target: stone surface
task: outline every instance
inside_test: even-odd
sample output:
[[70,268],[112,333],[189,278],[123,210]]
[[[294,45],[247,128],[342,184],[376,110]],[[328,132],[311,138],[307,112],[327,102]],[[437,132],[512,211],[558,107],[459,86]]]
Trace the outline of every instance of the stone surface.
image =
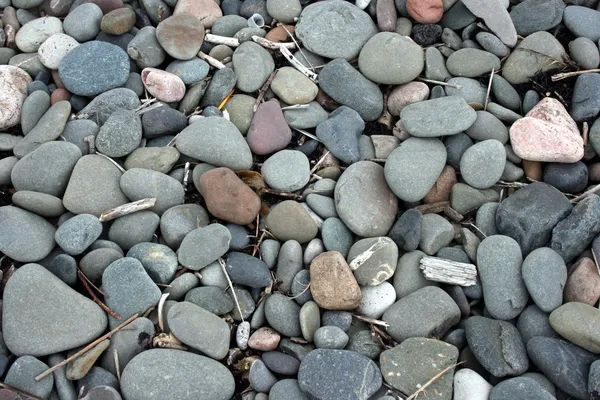
[[591,73],[593,74],[585,74],[578,77],[575,83],[573,90],[572,104],[570,114],[575,121],[581,122],[596,117],[600,109],[600,102],[596,99],[596,94],[600,88],[600,74]]
[[529,399],[536,400],[551,400],[556,398],[540,384],[533,379],[526,377],[517,377],[503,381],[491,390],[490,397],[491,400],[498,400],[508,398],[518,398],[523,396]]
[[276,99],[272,99],[259,105],[252,119],[247,135],[247,141],[253,153],[261,155],[266,155],[285,148],[290,143],[292,136],[291,130],[286,122],[279,103]]
[[558,253],[550,248],[545,247],[537,249],[530,253],[525,259],[522,266],[522,271],[523,279],[529,293],[536,304],[539,308],[546,312],[551,312],[562,304],[563,296],[563,292],[567,279],[567,269],[563,260]]
[[600,211],[600,197],[592,193],[575,205],[570,215],[558,223],[552,230],[552,238],[550,246],[553,249],[567,262],[571,261],[585,250],[600,231],[600,219],[598,218]]
[[413,136],[422,137],[437,137],[449,135],[453,135],[466,130],[474,123],[477,117],[476,113],[467,103],[463,98],[456,96],[445,97],[414,103],[407,106],[401,111],[400,117],[407,132]]
[[512,47],[517,43],[517,32],[513,23],[512,19],[502,1],[498,0],[493,0],[485,4],[474,0],[467,0],[462,2],[473,14],[479,18],[483,19],[486,24],[492,32],[498,36],[507,46]]
[[310,241],[317,235],[318,231],[317,225],[308,212],[298,202],[291,200],[286,200],[272,207],[266,218],[266,226],[280,241],[295,240],[302,244]]
[[194,58],[200,49],[204,38],[204,26],[199,18],[193,14],[185,13],[179,13],[161,21],[158,25],[156,31],[156,38],[166,52],[173,57],[180,60],[188,60]]
[[5,206],[0,208],[0,251],[7,256],[19,262],[35,262],[43,259],[51,252],[55,245],[54,235],[56,230],[53,225],[41,217],[33,213],[14,206]]
[[429,0],[425,1],[411,0],[406,0],[405,5],[407,13],[416,21],[422,24],[435,24],[441,19],[444,11],[443,2],[439,0]]
[[171,207],[184,203],[184,192],[183,187],[179,181],[165,174],[147,169],[137,168],[132,168],[123,173],[120,179],[120,187],[124,194],[132,201],[141,200],[147,198],[156,198],[155,205],[148,210],[156,213],[160,216]]
[[600,278],[597,273],[596,265],[593,260],[587,257],[583,257],[571,266],[565,287],[564,294],[565,301],[574,302],[579,302],[591,305],[595,305],[600,297],[600,291],[598,285]]
[[27,355],[16,359],[6,374],[4,381],[5,384],[42,398],[48,398],[54,386],[54,379],[52,375],[46,377],[39,381],[34,378],[49,368],[46,364],[34,357]]
[[322,308],[333,310],[351,310],[355,308],[359,305],[361,298],[361,294],[359,286],[343,256],[338,252],[331,251],[320,254],[312,261],[310,266],[311,282],[311,293],[316,303]]
[[192,270],[199,270],[207,266],[222,256],[229,250],[229,246],[231,239],[231,234],[227,228],[220,224],[214,223],[207,226],[190,231],[184,238],[180,246],[178,253],[178,257],[179,263]]
[[600,19],[600,12],[593,9],[577,5],[571,5],[564,9],[563,19],[566,26],[575,36],[588,38],[595,42],[597,42],[600,38],[600,30],[595,26]]
[[316,130],[316,135],[319,140],[324,143],[331,152],[331,154],[345,163],[350,164],[357,162],[362,158],[360,152],[360,139],[365,126],[364,122],[358,112],[346,106],[341,106],[329,115],[329,118],[319,124]]
[[233,67],[237,76],[237,88],[243,92],[250,93],[254,92],[260,89],[267,80],[275,67],[273,59],[267,50],[258,44],[251,41],[243,43],[235,49],[232,57]]
[[362,239],[353,244],[348,254],[347,259],[350,267],[353,271],[358,283],[363,286],[375,286],[379,285],[391,277],[395,271],[398,258],[398,248],[394,241],[387,237],[376,237],[374,238]]
[[600,348],[598,338],[598,324],[600,324],[600,311],[595,307],[585,304],[577,302],[568,302],[554,310],[550,315],[549,321],[551,326],[559,335],[584,349],[596,354],[600,353]]

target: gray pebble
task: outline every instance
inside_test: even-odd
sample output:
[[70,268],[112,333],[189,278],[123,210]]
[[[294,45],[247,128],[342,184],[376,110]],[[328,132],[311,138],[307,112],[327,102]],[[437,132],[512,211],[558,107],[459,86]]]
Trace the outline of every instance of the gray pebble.
[[310,166],[308,158],[301,152],[293,150],[281,150],[270,157],[264,162],[261,168],[261,173],[269,186],[274,189],[292,192],[302,189],[308,182],[310,178]]
[[[131,257],[139,260],[148,274],[154,282],[162,284],[170,284],[174,277],[178,266],[177,256],[174,251],[164,245],[146,242],[142,242],[135,245],[127,252],[126,257]],[[171,298],[170,300],[175,300]]]
[[166,57],[166,53],[156,38],[156,28],[151,26],[146,26],[139,30],[135,36],[127,45],[127,53],[131,59],[135,61],[140,68],[157,67],[162,64]]
[[349,339],[345,332],[338,327],[334,326],[323,326],[317,330],[314,334],[314,341],[317,348],[338,349],[343,349],[347,344]]
[[123,191],[131,201],[140,200],[146,198],[156,198],[155,206],[150,209],[160,215],[170,208],[183,203],[184,199],[184,191],[181,183],[165,174],[155,171],[138,168],[134,168],[124,172],[120,180],[120,186]]
[[178,252],[178,258],[180,263],[187,268],[194,270],[200,270],[224,255],[229,249],[229,244],[231,239],[231,235],[226,227],[220,224],[215,223],[202,228],[195,229],[187,234],[182,242]]
[[290,337],[299,336],[302,334],[300,327],[299,318],[300,307],[292,300],[282,294],[274,293],[267,298],[265,305],[265,316],[269,325],[283,335]]
[[160,217],[153,212],[144,210],[121,217],[114,221],[110,227],[108,232],[108,236],[110,240],[115,242],[123,249],[127,250],[139,243],[152,241],[154,234],[159,225]]
[[[44,217],[58,217],[66,211],[60,198],[48,194],[31,191],[18,191],[11,198],[13,204],[19,207]],[[10,184],[10,179],[9,181],[5,184]]]
[[466,150],[463,155],[460,162],[460,168],[461,174],[466,183],[478,189],[486,189],[491,187],[501,178],[506,162],[506,152],[502,143],[494,139],[490,139],[477,143]]
[[182,204],[170,208],[163,213],[160,220],[160,229],[162,237],[169,246],[174,249],[178,248],[186,235],[191,231],[209,224],[208,214],[202,206],[195,204]]
[[324,246],[327,251],[338,251],[346,257],[354,241],[353,233],[348,228],[341,219],[332,217],[325,220],[321,228],[322,239]]
[[534,250],[526,257],[523,263],[522,268],[523,279],[529,293],[537,306],[544,312],[551,312],[562,304],[563,298],[563,291],[567,278],[567,269],[565,263],[559,254],[550,248],[545,247]]
[[184,298],[185,295],[199,284],[199,280],[197,276],[190,272],[186,272],[176,278],[170,282],[169,287],[165,288],[163,294],[169,293],[169,299],[172,300],[178,301]]
[[102,225],[95,216],[88,214],[81,214],[69,219],[56,230],[55,239],[58,245],[70,255],[77,255],[82,253],[99,237],[102,232]]
[[13,387],[42,398],[47,398],[50,394],[54,385],[54,379],[52,374],[39,381],[35,381],[35,377],[50,368],[46,364],[34,357],[27,355],[17,358],[7,373],[4,382]]
[[422,221],[421,235],[419,245],[422,251],[429,255],[433,255],[452,241],[454,237],[454,229],[451,223],[447,220],[439,215],[435,214],[424,214]]

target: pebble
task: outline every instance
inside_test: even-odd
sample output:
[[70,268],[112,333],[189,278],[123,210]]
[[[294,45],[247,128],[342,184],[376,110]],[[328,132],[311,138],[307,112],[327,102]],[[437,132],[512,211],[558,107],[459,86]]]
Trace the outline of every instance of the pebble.
[[600,38],[600,30],[595,26],[600,19],[600,12],[593,9],[577,5],[570,5],[564,9],[563,20],[567,28],[577,37],[584,37],[588,38],[594,42],[598,42]]
[[476,111],[477,118],[473,124],[464,132],[472,139],[482,141],[494,139],[504,144],[508,143],[509,135],[507,127],[496,117],[492,114],[486,111]]
[[155,400],[167,398],[173,396],[182,400],[190,400],[196,396],[200,396],[217,400],[226,400],[232,397],[235,389],[234,378],[227,368],[215,360],[196,354],[173,349],[152,349],[143,352],[132,359],[122,372],[121,387],[124,397],[129,400]]
[[77,264],[76,260],[72,257],[66,254],[60,254],[55,257],[51,264],[48,266],[48,270],[58,277],[64,282],[71,286],[73,286],[77,281]]
[[[151,307],[156,306],[161,296],[161,292],[145,271],[141,263],[135,258],[126,257],[113,262],[107,267],[102,276],[102,285],[104,290],[106,305],[123,318],[128,318],[136,313],[142,315]],[[121,322],[110,315],[109,321],[112,330]]]
[[600,346],[598,346],[598,340],[597,336],[599,319],[598,314],[599,310],[595,307],[585,304],[577,302],[568,302],[554,310],[550,315],[549,321],[553,329],[562,337],[579,346],[584,349],[596,354],[600,352]]
[[386,280],[393,276],[397,264],[398,256],[398,248],[394,241],[387,237],[375,237],[360,240],[353,244],[348,253],[347,259],[357,281],[361,286],[377,286],[381,284]]
[[[5,288],[3,299],[3,338],[10,352],[18,356],[26,354],[36,356],[44,356],[71,349],[87,344],[102,334],[107,326],[106,313],[92,301],[75,291],[45,268],[37,264],[27,264],[15,271]],[[21,300],[25,298],[30,299],[24,306]]]
[[237,76],[237,88],[243,92],[250,93],[257,91],[261,88],[275,69],[275,65],[273,59],[267,50],[253,41],[249,41],[241,44],[235,51],[232,57],[233,67]]
[[36,262],[46,257],[51,251],[55,244],[54,238],[55,232],[55,227],[43,218],[31,212],[12,206],[0,207],[0,233],[0,251],[9,257],[20,262]]
[[400,257],[396,271],[394,275],[393,283],[398,299],[400,299],[426,286],[438,286],[437,282],[430,281],[425,279],[420,269],[420,260],[426,254],[418,250],[409,252]]
[[16,46],[24,53],[32,53],[37,52],[41,44],[47,39],[54,34],[63,32],[62,22],[58,18],[51,16],[46,17],[37,18],[23,25],[17,32],[15,39]]
[[399,116],[403,108],[410,104],[420,102],[425,100],[429,97],[430,91],[429,87],[424,82],[411,82],[401,85],[400,85],[393,89],[388,97],[388,103],[387,101],[388,111],[395,116]]
[[261,327],[252,334],[249,339],[248,346],[253,349],[263,351],[270,351],[276,349],[280,341],[280,335],[274,330],[270,328],[265,327]]
[[131,201],[135,201],[147,198],[156,198],[156,204],[150,210],[160,215],[173,206],[180,205],[184,200],[184,191],[182,186],[178,181],[171,177],[160,172],[139,168],[132,168],[123,173],[120,180],[120,188]]
[[198,53],[201,47],[204,37],[204,27],[198,17],[192,14],[184,13],[180,13],[169,17],[160,22],[156,29],[156,38],[166,53],[178,60],[188,60],[194,58]]
[[[463,154],[460,161],[460,168],[461,174],[466,183],[478,189],[486,189],[492,187],[501,177],[506,164],[506,152],[502,143],[494,139],[489,139],[480,142],[468,148]],[[483,169],[481,167],[485,163],[487,168]]]
[[[109,43],[98,41],[90,41],[75,47],[62,58],[58,67],[59,75],[67,90],[73,94],[84,96],[94,96],[125,84],[129,76],[129,60],[127,54],[117,46]],[[84,68],[90,65],[94,65],[94,69]]]
[[268,286],[271,282],[271,277],[267,265],[263,262],[247,254],[238,252],[232,252],[228,254],[226,268],[232,282],[238,284],[254,288],[260,288]]
[[[319,75],[319,87],[329,96],[337,102],[353,109],[360,115],[363,120],[370,121],[377,119],[383,110],[383,96],[377,85],[369,80],[346,61],[338,58],[328,63],[321,71]],[[336,4],[342,1],[336,0]]]
[[552,328],[549,322],[549,315],[540,310],[534,303],[524,309],[518,318],[516,326],[520,333],[525,344],[532,338],[537,336],[546,337],[556,337],[556,333]]
[[465,214],[478,208],[482,205],[489,202],[497,202],[499,199],[498,193],[493,189],[476,189],[464,183],[458,182],[452,188],[450,195],[450,203],[451,207],[460,213]]
[[569,271],[568,278],[564,290],[564,297],[565,301],[574,302],[580,302],[586,304],[595,305],[600,297],[600,291],[597,285],[600,281],[594,261],[587,257],[583,257],[578,261],[572,265]]
[[119,382],[116,376],[104,369],[99,367],[92,367],[86,376],[77,382],[77,391],[82,393],[86,393],[85,390],[92,389],[96,387],[103,386],[108,386],[118,390],[120,386]]
[[469,11],[479,18],[483,19],[489,29],[501,39],[507,46],[512,47],[517,43],[517,33],[511,17],[503,4],[499,1],[495,1],[483,4],[475,0],[463,0],[464,5],[468,8]]
[[454,373],[453,383],[454,385],[453,392],[455,400],[488,400],[493,387],[493,386],[486,381],[483,377],[473,370],[466,368],[462,368]]
[[77,114],[84,119],[92,119],[101,125],[104,124],[111,114],[117,110],[127,109],[128,110],[134,110],[141,105],[138,96],[132,90],[124,88],[116,88],[108,91],[97,96],[91,101]]
[[529,367],[529,362],[523,341],[516,327],[507,322],[478,316],[469,317],[465,325],[465,332],[469,347],[472,351],[481,365],[495,377],[516,376],[526,372]]
[[254,361],[250,367],[249,371],[249,375],[248,379],[251,387],[255,390],[259,392],[268,393],[272,386],[277,382],[277,378],[273,375],[263,362],[259,359]]
[[318,124],[316,132],[317,138],[327,146],[335,157],[348,164],[355,163],[361,159],[360,140],[365,125],[359,114],[350,107],[342,106],[330,114],[328,119]]
[[570,114],[574,120],[579,122],[596,117],[600,109],[600,102],[593,96],[600,88],[600,74],[585,74],[578,77],[574,84],[571,110]]
[[153,212],[144,210],[118,218],[110,227],[108,233],[109,239],[117,244],[121,249],[128,249],[139,243],[146,242],[150,242],[153,238],[154,233],[158,227],[160,218],[158,215]]
[[273,400],[309,400],[305,393],[301,390],[298,381],[295,379],[283,379],[274,384],[269,393],[269,397]]
[[388,233],[388,236],[397,244],[398,248],[407,251],[412,251],[417,249],[421,235],[422,219],[423,217],[420,211],[414,209],[410,209],[402,213]]
[[231,235],[228,229],[220,224],[214,223],[207,226],[190,231],[184,238],[179,248],[178,255],[179,262],[187,268],[194,270],[200,270],[221,257],[228,251],[231,239]]
[[518,398],[523,396],[529,399],[549,400],[556,399],[548,391],[533,379],[525,377],[517,377],[508,379],[502,382],[492,389],[489,399],[494,400],[498,400],[508,398]]
[[574,61],[584,69],[592,69],[597,68],[600,63],[600,56],[597,45],[591,40],[585,37],[579,37],[568,44],[569,52]]
[[570,214],[572,207],[567,198],[555,188],[545,183],[533,183],[511,195],[505,201],[501,202],[496,215],[496,223],[499,233],[514,238],[519,244],[524,255],[528,254],[537,248],[546,246],[550,243],[554,226]]
[[[130,40],[125,41],[126,47],[124,49],[132,60],[134,60],[139,68],[156,67],[163,63],[166,57],[166,53],[158,41],[156,34],[156,28],[149,26],[145,26],[136,33],[135,37]],[[119,36],[123,37],[124,35]]]
[[311,285],[311,293],[316,303],[322,308],[330,310],[350,310],[356,308],[359,304],[361,300],[361,294],[359,286],[342,254],[335,251],[329,251],[319,255],[310,263]]
[[318,88],[314,82],[292,67],[281,67],[272,82],[270,87],[277,96],[284,102],[291,105],[300,104],[306,104],[311,102],[317,96]]
[[275,293],[268,296],[265,302],[265,317],[270,326],[282,335],[290,337],[301,336],[302,334],[299,317],[300,307],[292,300],[287,296],[279,293]]
[[362,48],[359,55],[358,64],[360,71],[365,77],[374,82],[380,84],[404,84],[412,81],[420,74],[424,67],[424,56],[423,49],[418,45],[407,37],[391,32],[380,32],[371,37]]
[[481,75],[490,73],[491,70],[500,70],[500,59],[496,56],[488,52],[482,50],[471,48],[464,48],[454,52],[447,60],[446,65],[447,68],[450,73],[455,76],[473,78]]
[[362,315],[376,319],[380,318],[383,314],[396,300],[396,294],[394,286],[388,282],[382,282],[379,286],[373,286],[361,287],[362,298],[357,310]]
[[102,153],[111,157],[123,157],[133,152],[140,144],[142,137],[142,124],[140,119],[134,112],[127,110],[115,111],[100,128],[95,141],[97,147]]
[[54,379],[52,375],[46,377],[39,381],[35,381],[35,377],[50,368],[46,364],[36,358],[28,355],[17,358],[8,371],[4,380],[6,385],[16,388],[41,398],[48,398],[54,386]]
[[558,223],[552,230],[552,237],[550,247],[557,251],[566,262],[572,261],[590,245],[593,239],[600,231],[600,219],[598,218],[600,211],[600,199],[597,195],[591,194],[575,205],[570,215]]
[[280,241],[295,240],[302,244],[310,241],[317,235],[318,229],[317,225],[306,209],[301,206],[298,202],[291,200],[286,200],[271,208],[266,218],[266,226]]
[[347,350],[317,349],[310,352],[301,362],[298,374],[298,381],[301,390],[316,398],[331,399],[335,398],[356,399],[363,399],[368,398],[378,390],[382,384],[381,372],[373,361],[359,354]]
[[477,210],[476,219],[476,224],[481,231],[487,236],[490,236],[498,234],[496,223],[496,214],[499,204],[500,203],[491,202],[483,205]]
[[558,253],[549,248],[545,247],[534,250],[525,259],[522,266],[522,271],[523,279],[529,293],[536,304],[543,312],[551,312],[562,304],[563,292],[567,278],[567,269],[565,263]]
[[[431,286],[421,288],[406,296],[401,298],[386,310],[381,319],[389,324],[387,331],[395,340],[400,342],[412,337],[441,337],[447,332],[449,328],[457,324],[460,319],[460,310],[452,298],[440,288]],[[424,315],[428,315],[427,319],[420,318]],[[433,304],[437,304],[435,308],[430,307]]]
[[477,264],[483,288],[483,293],[487,310],[494,318],[506,320],[516,317],[526,307],[529,296],[521,275],[521,268],[523,260],[519,244],[513,239],[507,236],[495,235],[486,238],[481,243],[477,252]]
[[284,293],[289,293],[296,276],[303,268],[302,257],[302,249],[300,243],[294,240],[288,240],[278,248],[276,276],[279,283],[279,289]]
[[[403,201],[414,202],[423,199],[433,186],[440,175],[446,163],[447,153],[443,143],[439,140],[435,138],[429,138],[411,137],[402,143],[402,145],[393,151],[388,158],[385,164],[385,178],[392,191]],[[427,154],[427,157],[415,157],[415,154]],[[411,106],[407,106],[403,111],[404,112]]]
[[511,7],[510,15],[517,33],[523,36],[529,35],[538,31],[543,31],[551,29],[561,22],[565,5],[562,1],[556,0],[528,0]]
[[405,5],[407,13],[418,22],[424,24],[433,24],[438,22],[442,17],[444,10],[442,1],[438,0],[417,1],[415,0],[406,0]]
[[136,16],[134,11],[127,8],[119,8],[107,13],[102,19],[100,25],[100,29],[104,32],[113,35],[121,35],[127,33],[134,27],[136,20]]
[[4,104],[3,109],[0,115],[0,129],[4,129],[12,127],[20,123],[22,107],[27,96],[27,86],[31,81],[29,75],[17,67],[4,65],[0,65],[0,91],[3,95],[0,95],[0,100]]
[[[28,211],[30,211],[38,215],[45,217],[57,217],[66,212],[66,211],[62,204],[62,200],[57,197],[43,193],[31,191],[19,191],[13,195],[11,199],[13,204]],[[10,184],[10,177],[8,177],[6,184]]]
[[127,252],[126,256],[138,259],[142,264],[148,274],[154,282],[162,284],[170,284],[174,277],[178,266],[176,254],[168,247],[164,245],[151,243],[139,243],[135,245]]
[[124,368],[134,357],[146,349],[155,332],[154,326],[150,320],[141,316],[124,327],[126,328],[115,333],[110,340],[110,345],[106,352],[102,354],[100,363],[102,367],[111,373],[116,374],[113,351],[117,351],[119,356],[119,364],[120,368]]
[[121,396],[117,390],[111,387],[107,386],[98,386],[90,390],[89,390],[85,396],[80,399],[84,400],[122,400]]
[[[437,340],[424,338],[409,338],[397,346],[381,353],[380,360],[382,374],[386,382],[394,388],[406,393],[413,393],[423,386],[423,382],[427,382],[428,378],[439,373],[446,368],[452,366],[458,360],[459,352],[457,348],[449,344]],[[444,374],[428,387],[435,392],[437,397],[443,399],[452,399],[453,372],[451,368],[448,373]]]
[[88,214],[80,214],[71,218],[60,226],[56,231],[55,236],[56,243],[66,252],[71,255],[77,255],[82,253],[102,234],[102,225],[95,216]]
[[283,149],[290,143],[292,136],[291,130],[285,121],[279,102],[275,99],[272,99],[260,105],[259,105],[255,113],[247,133],[247,141],[253,153],[262,155],[270,154]]
[[63,28],[65,33],[81,43],[91,40],[100,32],[100,27],[103,16],[102,8],[92,2],[79,5],[70,11],[63,22]]
[[310,167],[308,158],[303,153],[293,150],[281,150],[270,157],[264,162],[261,168],[261,172],[266,182],[271,188],[284,191],[293,192],[302,189],[308,182],[310,178]]
[[353,164],[345,170],[336,185],[334,195],[337,212],[340,218],[352,232],[363,237],[371,237],[385,235],[391,227],[397,211],[397,200],[384,181],[390,181],[385,176],[383,168],[373,162],[367,161],[361,161]]
[[425,214],[422,219],[421,234],[419,246],[423,252],[429,255],[433,255],[439,251],[442,248],[450,244],[450,243],[454,237],[454,229],[451,223],[439,215],[435,214]]
[[413,136],[426,138],[453,135],[466,130],[476,121],[477,115],[475,111],[469,106],[465,100],[457,96],[446,97],[414,103],[407,106],[401,111],[400,117],[407,132]]
[[336,59],[341,58],[349,60],[358,56],[361,49],[369,39],[378,32],[375,24],[367,13],[349,3],[338,0],[328,3],[316,3],[305,7],[300,15],[300,19],[296,26],[295,33],[299,40],[305,48],[314,53],[327,58]]
[[[80,262],[80,267],[82,271],[92,282],[97,282],[101,280],[104,270],[114,261],[123,257],[122,251],[119,246],[119,250],[112,248],[100,248],[92,250],[83,257]],[[114,244],[117,248],[118,245]]]
[[[478,32],[476,36],[477,43],[486,51],[500,58],[508,56],[511,50],[496,36],[488,32]],[[493,78],[495,79],[497,75]]]
[[160,228],[162,237],[169,246],[173,248],[178,248],[186,235],[198,226],[202,227],[209,224],[208,216],[205,210],[200,206],[196,204],[185,204],[170,208],[162,214],[160,221]]
[[178,0],[173,13],[175,15],[189,13],[199,18],[205,28],[211,28],[214,24],[223,14],[217,3],[207,0],[198,1],[184,0],[180,2]]
[[44,41],[40,46],[38,50],[40,61],[44,66],[50,69],[58,69],[61,60],[72,50],[80,44],[70,36],[62,33],[56,33]]
[[225,220],[232,223],[243,225],[248,224],[255,220],[256,216],[260,210],[261,204],[259,197],[238,177],[229,168],[217,168],[203,174],[200,180],[200,190],[205,200],[208,211],[214,216]]
[[176,75],[154,68],[144,68],[141,73],[141,76],[144,86],[152,96],[156,97],[158,100],[166,102],[174,102],[182,100],[185,94],[186,88],[182,80]]
[[313,339],[316,347],[318,348],[331,349],[343,349],[347,344],[349,339],[347,334],[343,330],[338,327],[334,326],[323,326],[315,331]]

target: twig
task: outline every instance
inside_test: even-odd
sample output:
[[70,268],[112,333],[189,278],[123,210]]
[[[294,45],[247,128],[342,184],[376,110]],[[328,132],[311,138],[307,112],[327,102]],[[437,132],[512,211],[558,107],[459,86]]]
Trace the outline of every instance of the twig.
[[227,103],[234,93],[235,92],[235,88],[229,92],[229,93],[222,101],[219,105],[218,108],[218,110],[222,110],[226,103]]
[[600,184],[598,184],[580,195],[570,200],[571,203],[576,203],[582,200],[586,197],[592,194],[594,194],[600,191]]
[[387,322],[368,317],[363,316],[355,314],[352,315],[355,317],[355,318],[368,323],[381,326],[388,327],[389,327],[389,324]]
[[170,294],[171,293],[163,293],[161,297],[158,304],[158,319],[159,329],[163,332],[165,331],[164,327],[163,314],[163,310],[164,304],[167,298]]
[[471,264],[458,262],[441,258],[429,256],[423,256],[420,261],[420,268],[423,272],[423,274],[427,280],[461,286],[471,286],[476,284],[477,271],[475,265]]
[[419,77],[417,79],[421,80],[420,81],[434,84],[451,87],[458,89],[460,89],[463,87],[460,85],[454,84],[441,81],[428,79]]
[[215,44],[221,44],[226,45],[230,47],[238,47],[240,44],[239,40],[235,38],[216,35],[208,33],[206,33],[204,37],[204,41]]
[[305,109],[310,107],[310,105],[308,104],[294,104],[296,105],[292,105],[284,107],[281,108],[282,111],[298,109]]
[[95,144],[95,136],[93,135],[91,135],[84,138],[84,142],[87,142],[88,144],[89,149],[88,153],[90,154],[94,154],[96,153]]
[[104,158],[108,160],[113,164],[123,173],[125,172],[125,169],[114,160],[110,157],[103,154],[99,152],[96,152],[95,154]]
[[256,245],[254,245],[254,249],[252,255],[254,257],[258,249],[259,249],[263,239],[266,234],[266,231],[262,231],[262,233]]
[[486,97],[484,107],[484,111],[487,111],[488,101],[489,103],[490,93],[491,89],[494,75],[495,71],[493,66],[492,68],[486,94]]
[[414,400],[419,394],[424,392],[426,389],[428,387],[447,372],[452,369],[466,362],[467,361],[461,361],[461,362],[448,366],[433,377],[405,400]]
[[81,270],[78,270],[77,273],[80,280],[85,288],[92,298],[94,302],[100,306],[103,310],[109,314],[114,318],[120,321],[121,316],[112,310],[105,304],[100,300],[92,290],[87,281],[87,279]]
[[497,182],[499,183],[493,186],[496,186],[513,188],[521,188],[525,187],[529,185],[528,183],[520,182],[509,182],[501,180]]
[[305,288],[298,294],[296,296],[290,297],[288,298],[291,299],[295,299],[303,295],[310,287],[310,281]]
[[329,149],[328,151],[321,156],[321,157],[313,167],[310,171],[310,174],[313,174],[317,169],[319,165],[323,163],[326,158],[330,153]]
[[572,77],[581,75],[589,73],[599,73],[600,69],[588,69],[590,70],[572,71],[574,72],[563,73],[559,73],[552,76],[551,75],[551,80],[554,82]]
[[120,366],[118,355],[118,351],[117,348],[114,348],[113,351],[113,357],[117,378],[120,382],[121,379]]
[[177,137],[178,137],[181,132],[179,133],[173,137],[167,145],[167,147],[171,146],[175,146]]
[[597,271],[597,272],[600,276],[600,267],[599,267],[597,258],[594,250],[592,246],[591,250],[593,258]]
[[216,59],[208,55],[201,51],[197,54],[199,58],[205,61],[214,67],[218,69],[222,69],[226,68],[225,65]]
[[464,216],[454,209],[449,206],[444,209],[443,213],[453,221],[457,223],[462,222],[460,221],[464,220]]
[[[291,128],[294,130],[302,134],[303,135],[319,142],[321,142],[316,136],[304,130],[296,128]],[[286,106],[285,108],[287,108]]]
[[30,393],[6,384],[2,382],[0,382],[0,387],[4,388],[8,390],[27,397],[28,400],[30,399],[39,400],[43,400],[43,399]]
[[589,133],[589,128],[588,123],[584,121],[583,124],[582,129],[582,133],[583,143],[584,147],[588,145]]
[[291,65],[304,75],[316,83],[318,80],[318,75],[314,72],[310,70],[301,63],[290,51],[290,50],[284,47],[280,47],[279,50],[284,57],[288,60]]
[[254,35],[253,37],[252,35],[252,40],[257,43],[264,47],[269,49],[276,50],[280,49],[281,47],[285,47],[288,49],[293,49],[296,47],[295,43],[291,42],[285,42],[277,43],[261,37],[259,36]]
[[82,277],[86,280],[89,285],[103,296],[104,296],[104,292],[97,287],[83,272],[84,271],[79,270],[77,270],[82,272]]
[[233,297],[242,321],[244,323],[244,319],[242,311],[236,294],[231,280],[227,272],[225,263],[222,258],[219,258],[219,264],[221,267],[222,271],[226,278],[231,289],[231,292]]
[[99,222],[105,222],[113,220],[123,216],[131,214],[136,212],[154,207],[156,203],[156,198],[146,198],[140,200],[122,205],[106,211],[101,214],[99,218]]
[[143,108],[138,111],[135,112],[135,114],[139,116],[159,108],[163,107],[163,104],[159,103],[155,103],[150,106],[146,107],[143,107],[145,104],[142,106]]
[[271,74],[265,83],[260,90],[257,98],[253,108],[253,112],[255,112],[262,101],[271,83],[276,75],[279,69],[275,69]]
[[295,39],[292,33],[286,28],[285,24],[281,23],[278,23],[278,27],[279,26],[284,29],[290,38],[295,44],[297,48],[304,58],[309,65],[311,70],[314,72],[316,72],[314,67],[308,58],[304,53],[302,48]]
[[187,192],[188,182],[190,171],[190,162],[186,162],[184,168],[183,187],[185,192]]
[[108,338],[112,337],[112,335],[137,318],[138,318],[139,314],[137,313],[132,316],[123,322],[115,328],[106,334],[97,339],[82,349],[66,359],[43,372],[34,378],[36,381],[40,381],[42,379],[46,376],[87,352],[93,348],[99,343]]
[[440,202],[427,204],[425,204],[415,207],[415,208],[423,214],[432,213],[438,213],[442,212],[448,207],[450,207],[450,202],[448,201],[444,201]]
[[274,195],[286,198],[290,198],[299,201],[301,201],[303,197],[300,195],[293,193],[281,190],[273,189],[265,187],[264,187],[260,189],[260,192]]

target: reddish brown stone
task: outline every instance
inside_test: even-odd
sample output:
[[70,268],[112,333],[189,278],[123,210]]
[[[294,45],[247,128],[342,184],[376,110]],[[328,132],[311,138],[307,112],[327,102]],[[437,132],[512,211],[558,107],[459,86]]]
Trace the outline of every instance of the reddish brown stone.
[[58,75],[58,70],[51,70],[51,73],[53,81],[58,88],[64,88],[64,84],[60,78],[59,73]]
[[362,298],[362,294],[359,286],[354,276],[343,255],[336,251],[330,251],[321,254],[314,258],[310,265],[310,272],[311,284],[310,288],[314,301],[322,308],[330,310],[351,310],[357,308]]
[[134,11],[128,8],[119,8],[108,13],[101,19],[101,30],[106,33],[113,35],[121,35],[130,31],[134,27],[136,20],[136,16]]
[[572,265],[569,271],[569,275],[565,286],[564,293],[565,302],[579,302],[594,306],[598,301],[600,297],[600,277],[594,261],[588,257],[584,257]]
[[86,3],[93,3],[99,6],[104,14],[106,14],[112,11],[123,7],[124,4],[122,0],[87,0]]
[[453,167],[446,165],[442,171],[439,177],[434,185],[429,192],[424,198],[423,201],[428,204],[445,201],[449,200],[449,196],[453,186],[457,183],[456,173]]
[[292,138],[292,132],[285,119],[278,100],[273,99],[259,105],[254,115],[249,129],[247,135],[247,142],[253,153],[260,155],[266,155],[285,148],[290,142]]
[[71,95],[66,89],[62,88],[58,88],[52,92],[50,100],[52,105],[60,101],[69,101],[71,97]]
[[542,169],[542,163],[535,161],[522,160],[523,167],[526,177],[535,181],[541,181],[543,176]]
[[211,28],[216,20],[223,15],[221,9],[215,0],[179,0],[174,10],[173,15],[177,15],[185,13],[189,13],[198,17],[205,28]]
[[338,103],[330,97],[320,88],[315,99],[321,106],[327,110],[332,111],[340,107],[340,104]]
[[280,336],[278,332],[270,328],[266,327],[261,327],[251,335],[248,342],[248,346],[253,349],[263,351],[270,351],[276,349],[280,341]]
[[600,163],[593,163],[588,166],[588,176],[590,180],[591,181],[596,182],[600,182]]
[[198,53],[202,45],[204,37],[204,27],[200,20],[197,16],[187,13],[182,13],[169,17],[157,25],[156,34],[157,39],[165,51],[174,58],[182,60],[188,60],[195,57]]
[[199,185],[200,191],[205,200],[209,212],[215,217],[235,224],[244,225],[248,224],[254,221],[260,210],[261,206],[261,201],[257,194],[244,183],[233,171],[228,168],[221,167],[208,171],[201,175]]
[[[265,37],[267,39],[274,42],[283,42],[292,41],[285,29],[281,26],[277,26],[277,27],[269,31]],[[294,33],[295,27],[291,25],[285,25],[285,27],[290,33]]]
[[422,24],[434,24],[441,20],[444,11],[443,6],[443,0],[406,0],[406,8],[410,16],[418,22]]

